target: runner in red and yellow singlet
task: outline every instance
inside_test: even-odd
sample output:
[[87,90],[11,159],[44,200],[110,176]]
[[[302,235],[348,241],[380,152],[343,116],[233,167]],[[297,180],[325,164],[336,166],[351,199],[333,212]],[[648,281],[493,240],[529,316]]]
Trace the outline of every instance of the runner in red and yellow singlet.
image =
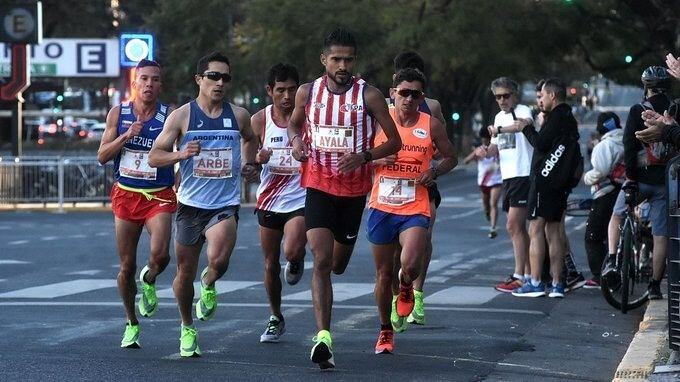
[[[362,80],[354,77],[352,73],[356,57],[356,43],[353,36],[344,29],[336,29],[326,37],[320,59],[325,69],[325,74],[313,82],[300,86],[296,95],[295,107],[288,126],[288,134],[293,147],[293,157],[303,163],[301,185],[307,189],[305,204],[305,221],[307,229],[307,238],[314,257],[314,266],[312,278],[312,293],[316,323],[319,331],[315,339],[310,358],[323,369],[334,367],[330,326],[332,300],[331,271],[341,275],[347,266],[356,240],[367,195],[371,188],[371,160],[382,158],[397,152],[401,144],[395,125],[390,116],[382,93]],[[376,123],[380,124],[387,138],[383,144],[373,147]]]
[[[410,68],[399,71],[395,77],[390,93],[395,102],[395,108],[390,111],[402,141],[401,150],[396,154],[374,162],[376,165],[369,207],[367,234],[372,246],[376,269],[375,297],[379,312],[381,327],[374,353],[392,353],[394,349],[392,325],[390,321],[394,256],[396,246],[401,245],[401,270],[398,275],[400,290],[396,303],[397,314],[401,317],[408,317],[414,306],[413,282],[422,270],[422,258],[427,247],[431,208],[427,188],[438,176],[451,170],[457,163],[452,145],[441,122],[417,110],[424,97],[425,77],[419,70]],[[431,169],[430,164],[436,146],[442,158],[439,164]],[[377,135],[375,143],[379,144],[386,139],[382,131]]]

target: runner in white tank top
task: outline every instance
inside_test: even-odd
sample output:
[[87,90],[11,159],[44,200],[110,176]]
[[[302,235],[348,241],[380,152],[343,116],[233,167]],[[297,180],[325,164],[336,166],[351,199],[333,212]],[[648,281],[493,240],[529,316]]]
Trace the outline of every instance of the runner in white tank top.
[[[287,131],[288,122],[293,111],[295,96],[299,83],[299,75],[294,66],[279,63],[270,68],[267,76],[268,80],[266,89],[274,103],[253,115],[251,122],[255,135],[259,138],[260,146],[256,161],[262,165],[261,182],[257,192],[256,212],[258,219],[261,245],[265,260],[265,277],[264,282],[270,304],[271,315],[259,342],[278,342],[280,337],[285,331],[285,323],[281,311],[280,250],[283,246],[284,255],[288,261],[285,270],[285,279],[288,284],[294,285],[301,279],[304,269],[304,262],[306,239],[306,227],[304,217],[306,190],[301,187],[300,163],[292,157],[292,150]],[[286,238],[282,246],[284,231]]]

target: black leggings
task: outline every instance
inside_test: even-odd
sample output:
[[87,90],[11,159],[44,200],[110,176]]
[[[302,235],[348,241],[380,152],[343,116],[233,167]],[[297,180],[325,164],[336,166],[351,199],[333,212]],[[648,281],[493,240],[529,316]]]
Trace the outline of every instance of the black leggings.
[[594,278],[599,281],[602,265],[608,251],[607,244],[607,238],[608,226],[616,199],[619,192],[618,186],[616,189],[594,200],[588,218],[585,231],[585,246],[589,267]]

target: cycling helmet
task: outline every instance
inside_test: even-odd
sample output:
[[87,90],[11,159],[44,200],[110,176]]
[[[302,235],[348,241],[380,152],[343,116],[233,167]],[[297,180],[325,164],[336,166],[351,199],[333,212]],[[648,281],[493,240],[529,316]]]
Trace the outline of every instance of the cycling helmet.
[[670,88],[671,84],[671,79],[665,67],[658,66],[651,66],[644,70],[641,76],[641,80],[643,84],[646,88]]

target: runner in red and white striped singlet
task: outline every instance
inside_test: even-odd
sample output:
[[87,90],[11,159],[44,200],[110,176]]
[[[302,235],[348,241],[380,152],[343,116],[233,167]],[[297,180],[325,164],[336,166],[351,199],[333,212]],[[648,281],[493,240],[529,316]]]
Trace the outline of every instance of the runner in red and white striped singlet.
[[305,109],[307,117],[306,129],[303,134],[303,139],[311,148],[309,158],[303,166],[302,187],[310,187],[337,196],[365,196],[372,188],[370,164],[363,164],[351,172],[341,173],[338,169],[338,159],[348,153],[360,153],[371,149],[375,130],[375,120],[368,114],[364,99],[364,91],[368,85],[363,79],[353,78],[351,87],[343,93],[337,94],[328,89],[329,76],[324,75],[313,82]]
[[[307,188],[305,207],[305,222],[307,229],[307,238],[315,258],[312,279],[312,291],[315,315],[318,332],[315,337],[310,359],[323,369],[334,367],[330,322],[333,297],[330,273],[342,274],[346,269],[356,241],[367,195],[371,188],[370,161],[397,153],[401,147],[401,141],[382,94],[379,90],[352,75],[356,57],[356,43],[354,37],[346,30],[339,28],[330,33],[326,38],[320,59],[325,68],[325,74],[314,82],[302,85],[297,91],[294,110],[289,121],[288,132],[293,148],[293,157],[303,163],[302,185]],[[372,148],[375,123],[380,124],[388,139],[382,144]]]

